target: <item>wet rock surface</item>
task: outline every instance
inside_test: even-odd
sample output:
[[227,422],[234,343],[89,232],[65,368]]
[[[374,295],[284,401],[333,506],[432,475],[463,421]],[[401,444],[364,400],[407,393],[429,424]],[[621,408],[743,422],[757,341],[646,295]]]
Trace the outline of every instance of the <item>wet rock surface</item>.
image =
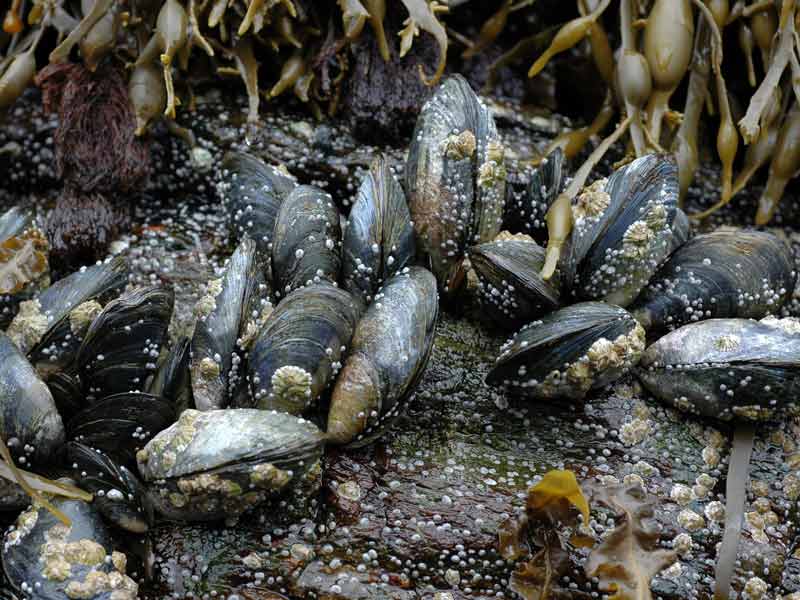
[[[141,598],[238,598],[268,600],[282,598],[450,600],[514,597],[507,584],[515,565],[499,555],[497,534],[500,523],[524,509],[526,490],[550,469],[573,469],[579,481],[641,481],[659,500],[660,546],[679,549],[680,560],[652,581],[654,595],[664,599],[711,598],[716,544],[722,539],[724,492],[731,432],[713,423],[690,418],[651,400],[631,376],[577,404],[548,405],[512,397],[485,385],[484,379],[504,338],[479,323],[469,308],[463,316],[442,315],[432,358],[417,394],[407,412],[379,442],[359,451],[328,451],[319,477],[297,493],[230,524],[187,525],[161,522],[149,535],[155,555],[154,578],[140,582]],[[132,230],[112,244],[112,249],[129,257],[137,284],[164,282],[174,286],[176,311],[171,330],[172,339],[192,329],[192,307],[210,273],[230,254],[226,216],[213,191],[213,168],[228,147],[246,147],[242,116],[232,109],[220,111],[212,104],[182,122],[193,130],[200,144],[192,153],[183,142],[159,132],[153,146],[154,161],[160,165],[143,200],[133,207]],[[765,598],[782,598],[800,590],[800,550],[797,527],[800,510],[800,422],[759,426],[751,467],[745,531],[740,544],[736,588],[766,586]],[[346,208],[359,179],[378,149],[356,142],[343,127],[291,116],[264,116],[264,127],[252,137],[249,149],[273,164],[282,163],[304,183],[321,183]],[[29,192],[45,212],[52,203],[51,121],[37,117],[3,130],[0,148],[16,142],[23,149],[0,155],[0,169],[6,179],[29,181],[17,191],[7,187],[0,198],[2,208]],[[505,140],[520,160],[549,137],[547,122],[511,114],[498,120]],[[589,550],[574,548],[570,556],[573,568],[563,586],[577,598],[599,598],[603,592],[582,571]],[[714,219],[719,223],[749,223],[754,201],[748,195]],[[616,525],[612,512],[593,505],[591,526],[597,541]],[[716,186],[717,173],[704,171],[689,203],[708,203]],[[799,238],[791,229],[774,228],[792,241],[796,256]],[[390,164],[400,165],[405,151],[390,150]],[[791,207],[787,197],[782,223],[791,222]],[[785,312],[800,315],[796,297]]]

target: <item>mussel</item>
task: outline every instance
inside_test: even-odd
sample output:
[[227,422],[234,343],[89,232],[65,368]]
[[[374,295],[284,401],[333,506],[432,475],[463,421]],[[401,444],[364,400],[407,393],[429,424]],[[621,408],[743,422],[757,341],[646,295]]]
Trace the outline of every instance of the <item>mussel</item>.
[[223,176],[218,188],[230,217],[230,228],[234,238],[239,242],[246,236],[254,240],[260,252],[269,257],[274,227],[280,205],[288,195],[297,185],[297,181],[284,169],[267,164],[252,155],[240,152],[230,152],[224,158],[222,168]]
[[755,231],[718,231],[697,236],[676,251],[662,267],[646,287],[632,308],[632,312],[648,331],[657,332],[678,327],[690,322],[711,318],[762,318],[768,314],[777,312],[794,291],[796,274],[793,255],[788,245],[770,233]]
[[[118,295],[127,282],[128,276],[127,264],[122,257],[116,257],[105,262],[81,269],[58,281],[30,300],[21,303],[19,312],[7,329],[7,333],[23,353],[30,353],[34,363],[54,361],[63,351],[62,341],[73,337],[73,333],[86,328],[102,307],[103,303]],[[77,351],[77,344],[67,344],[72,351]]]
[[272,251],[272,269],[275,291],[281,296],[308,284],[326,281],[333,283],[338,281],[341,265],[340,247],[341,237],[340,214],[331,196],[322,190],[313,186],[304,185],[294,188],[281,205],[275,222]]
[[19,350],[7,335],[0,332],[0,434],[19,463],[26,467],[31,463],[40,463],[50,458],[63,443],[65,435],[63,424],[52,397],[51,393],[27,359]]
[[413,394],[426,366],[432,349],[438,312],[437,282],[430,272],[420,267],[408,267],[393,277],[381,288],[357,325],[348,357],[334,387],[328,417],[327,440],[341,445],[352,442],[367,443],[398,413]]
[[151,507],[144,488],[133,473],[123,465],[119,465],[103,452],[75,442],[69,442],[66,446],[66,459],[77,485],[93,495],[93,503],[104,517],[110,522],[124,530],[139,534],[147,532],[153,517]]
[[394,274],[399,272],[414,259],[414,233],[403,189],[389,168],[384,158],[376,159],[362,182],[348,218],[342,245],[342,271],[343,287],[354,294],[360,295],[365,303],[369,303],[378,288]]
[[676,161],[669,155],[653,154],[641,157],[614,172],[608,180],[599,180],[584,188],[573,207],[574,224],[569,245],[569,252],[564,269],[567,274],[566,284],[577,298],[588,300],[601,300],[624,307],[633,301],[674,247],[673,241],[678,197],[678,177]]
[[745,319],[711,319],[686,325],[668,333],[646,349],[637,370],[638,376],[654,396],[682,410],[703,416],[723,420],[738,418],[757,420],[771,419],[787,411],[796,412],[800,409],[798,398],[800,391],[800,322],[791,318],[780,319],[769,317],[760,321]]
[[513,233],[522,233],[531,236],[537,243],[542,244],[547,243],[547,227],[545,217],[548,210],[561,191],[563,183],[563,172],[564,154],[559,146],[543,159],[533,171],[525,188],[517,197],[513,196],[510,185],[505,205],[504,228]]
[[467,246],[492,240],[501,229],[505,202],[506,172],[504,164],[504,151],[489,109],[481,103],[463,76],[454,75],[441,84],[423,107],[418,118],[409,149],[406,167],[406,188],[408,192],[411,215],[421,249],[429,256],[432,270],[442,290],[451,294],[461,287],[464,276],[462,264]]
[[546,281],[539,275],[545,260],[545,250],[526,235],[518,235],[502,239],[498,239],[471,247],[468,252],[470,263],[478,282],[477,297],[486,314],[491,320],[505,328],[516,328],[558,307],[561,293],[554,280]]
[[134,289],[109,302],[94,319],[85,335],[76,360],[83,388],[88,401],[119,393],[143,390],[148,376],[155,371],[157,359],[166,340],[173,307],[173,293],[171,289],[160,287],[143,287]]
[[260,408],[273,409],[299,415],[317,398],[337,374],[363,308],[358,299],[346,291],[324,282],[298,289],[284,298],[270,315],[250,352],[248,362],[252,397],[250,401]]
[[[271,307],[264,277],[265,266],[256,253],[256,244],[246,237],[230,257],[224,277],[209,281],[206,293],[198,302],[194,310],[198,317],[191,345],[191,362],[190,369],[193,395],[196,407],[200,410],[224,408],[228,405],[232,390],[243,375],[238,372],[240,361],[237,345],[244,328],[243,321],[247,320],[252,302],[263,300],[268,311]],[[261,315],[261,310],[256,309],[257,315]]]
[[644,330],[630,314],[620,307],[600,302],[584,302],[560,309],[524,327],[501,348],[501,353],[487,377],[487,384],[502,385],[519,394],[544,399],[564,398],[581,399],[591,390],[611,383],[636,364],[644,349],[645,339]]
[[238,515],[291,486],[303,477],[320,459],[323,438],[317,427],[307,421],[287,414],[255,409],[228,409],[202,412],[191,410],[184,411],[176,423],[156,436],[137,456],[139,470],[148,487],[156,509],[169,518],[184,520],[211,520]]
[[44,507],[33,506],[21,514],[5,534],[2,549],[2,561],[6,577],[13,590],[28,598],[39,600],[61,600],[83,598],[94,600],[136,600],[138,596],[138,584],[125,574],[128,559],[123,553],[115,551],[112,538],[94,505],[80,500],[54,498],[49,501],[71,521],[70,527],[59,521]]

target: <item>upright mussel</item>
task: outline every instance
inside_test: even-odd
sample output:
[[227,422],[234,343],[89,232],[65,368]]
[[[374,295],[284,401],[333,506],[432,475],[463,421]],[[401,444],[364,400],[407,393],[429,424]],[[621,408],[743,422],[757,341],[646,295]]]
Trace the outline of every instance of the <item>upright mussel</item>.
[[261,408],[278,410],[299,415],[315,401],[337,374],[363,308],[359,300],[348,292],[327,283],[320,283],[298,289],[286,296],[270,315],[255,342],[249,356],[250,402]]
[[504,151],[490,112],[481,102],[463,77],[456,74],[444,82],[424,105],[417,121],[408,154],[406,169],[406,188],[408,192],[411,215],[421,248],[429,257],[432,270],[442,290],[451,294],[460,288],[464,278],[463,259],[467,246],[492,240],[501,229],[505,199],[506,173],[504,163]]
[[431,273],[421,267],[408,267],[390,279],[378,292],[356,327],[349,355],[336,382],[328,415],[327,441],[340,444],[369,441],[388,422],[398,414],[413,393],[426,367],[432,348],[438,313],[437,283]]
[[702,319],[735,317],[758,318],[777,312],[794,291],[796,276],[794,261],[790,247],[770,233],[757,231],[729,231],[725,230],[696,236],[676,251],[657,273],[645,288],[632,309],[633,314],[650,331],[658,332]]

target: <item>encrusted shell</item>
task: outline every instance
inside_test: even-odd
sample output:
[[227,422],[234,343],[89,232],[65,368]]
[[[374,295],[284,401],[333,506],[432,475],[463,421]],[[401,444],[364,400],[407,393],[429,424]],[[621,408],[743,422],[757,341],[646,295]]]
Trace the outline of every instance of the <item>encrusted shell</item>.
[[412,219],[421,248],[430,257],[432,270],[442,290],[454,293],[464,278],[461,265],[467,246],[493,239],[501,229],[505,199],[506,175],[503,149],[489,109],[483,105],[463,77],[456,75],[444,81],[423,107],[417,121],[408,154],[406,169],[406,182]]
[[176,423],[156,436],[137,456],[139,471],[151,490],[151,496],[157,509],[166,516],[185,520],[211,520],[240,514],[298,481],[320,458],[322,446],[322,435],[312,423],[284,413],[254,409],[228,409],[202,412],[191,410],[184,411]]
[[590,389],[601,387],[615,380],[637,363],[645,345],[644,330],[626,310],[600,302],[586,302],[576,304],[556,311],[526,326],[504,345],[494,367],[487,376],[487,383],[504,386],[516,393],[542,399],[565,398],[582,399]]
[[725,420],[737,418],[753,420],[770,420],[788,413],[797,414],[800,408],[800,322],[792,318],[780,319],[769,317],[759,321],[744,319],[712,319],[685,325],[669,333],[647,348],[637,369],[638,376],[650,392],[662,401],[679,409],[702,416]]
[[632,302],[672,250],[678,195],[678,181],[677,166],[674,158],[668,155],[653,154],[641,157],[614,172],[609,179],[596,181],[579,194],[573,207],[573,228],[570,240],[570,249],[564,268],[568,275],[567,283],[578,298],[589,300],[601,300],[624,307]]

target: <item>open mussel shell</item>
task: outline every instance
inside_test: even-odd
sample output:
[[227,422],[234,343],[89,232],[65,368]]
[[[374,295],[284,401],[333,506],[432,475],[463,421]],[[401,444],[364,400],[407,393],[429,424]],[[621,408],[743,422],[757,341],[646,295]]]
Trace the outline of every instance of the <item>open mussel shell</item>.
[[129,464],[135,459],[135,455],[151,438],[174,422],[176,417],[174,406],[170,402],[150,394],[137,392],[116,394],[95,402],[75,415],[67,422],[66,429],[68,438],[94,448],[100,449],[124,464]]
[[360,295],[365,304],[370,302],[377,289],[394,274],[400,271],[413,260],[415,249],[414,232],[404,192],[383,158],[376,160],[363,180],[349,215],[342,245],[342,259],[343,287],[354,294]]
[[471,247],[468,255],[478,283],[477,297],[488,318],[502,327],[509,328],[516,328],[559,306],[559,290],[553,281],[544,281],[539,274],[544,264],[545,251],[530,238],[524,239],[516,237],[508,239],[500,239]]
[[313,186],[304,185],[296,187],[281,204],[275,224],[272,251],[272,270],[276,292],[281,296],[306,285],[323,281],[338,282],[341,265],[340,249],[341,237],[340,214],[329,193]]
[[66,461],[73,479],[78,487],[92,494],[94,504],[106,520],[127,531],[138,534],[145,533],[153,519],[152,508],[147,497],[145,489],[135,476],[125,466],[119,465],[102,451],[74,442],[66,443]]
[[139,470],[148,487],[157,510],[169,518],[184,520],[211,520],[236,516],[290,487],[304,476],[321,456],[323,437],[317,427],[301,418],[278,412],[253,409],[229,409],[203,412],[186,410],[177,422],[154,438],[137,456]]
[[[36,364],[40,362],[35,356],[42,357],[42,361],[51,362],[58,359],[58,354],[63,352],[63,342],[73,335],[73,331],[82,329],[97,313],[99,307],[122,291],[128,281],[128,267],[123,257],[116,257],[105,262],[83,268],[56,282],[32,299],[21,303],[19,311],[6,332],[24,353],[31,352],[32,361]],[[68,343],[70,350],[74,352],[78,347]],[[91,302],[92,306],[82,306]]]
[[230,216],[230,227],[235,240],[239,241],[246,237],[252,238],[257,245],[259,253],[269,256],[274,227],[279,207],[288,194],[297,186],[297,181],[287,172],[277,167],[270,165],[251,155],[239,152],[229,152],[224,158],[222,167],[223,175],[219,189],[227,208],[227,212]]
[[300,414],[312,404],[338,373],[363,308],[359,300],[346,291],[328,284],[316,284],[296,290],[284,298],[270,315],[249,354],[248,363],[252,397],[249,401],[258,407],[296,414]]
[[155,371],[156,363],[166,339],[173,306],[173,293],[171,289],[162,287],[144,287],[132,290],[109,302],[91,324],[78,353],[77,362],[81,380],[88,401],[115,394],[143,390],[148,376]]
[[796,319],[767,317],[761,321],[745,319],[713,319],[685,325],[669,333],[647,348],[636,371],[643,384],[655,397],[681,410],[702,416],[723,420],[739,419],[768,420],[790,413],[797,414],[800,408],[800,323]]
[[14,457],[24,468],[46,461],[64,443],[64,427],[50,391],[33,367],[8,336],[0,332],[0,434]]
[[521,233],[529,235],[538,243],[543,244],[547,243],[547,226],[545,217],[549,209],[561,191],[563,183],[563,171],[564,155],[561,148],[557,148],[542,160],[539,165],[533,169],[528,183],[521,194],[514,194],[509,185],[505,207],[504,222],[504,229],[514,233]]
[[44,507],[32,507],[19,515],[14,526],[5,533],[2,548],[3,569],[10,586],[24,597],[39,600],[63,600],[77,598],[90,598],[94,600],[137,600],[139,586],[125,574],[127,558],[123,553],[115,551],[111,535],[94,504],[79,500],[49,498],[50,502],[70,520],[71,526],[65,525]]
[[675,328],[690,322],[711,318],[760,318],[778,311],[794,291],[796,278],[795,263],[790,247],[771,233],[756,231],[719,231],[697,236],[676,251],[655,275],[634,304],[632,312],[648,331],[658,332]]
[[544,399],[562,398],[581,399],[592,389],[601,387],[614,381],[637,363],[645,345],[644,330],[629,313],[620,307],[600,302],[584,302],[557,310],[523,328],[501,348],[501,353],[487,377],[487,384],[501,385],[518,394]]
[[264,281],[264,264],[257,258],[256,244],[246,237],[240,244],[229,260],[225,274],[222,278],[210,281],[205,295],[199,300],[195,308],[198,318],[191,344],[191,360],[190,369],[193,395],[196,407],[200,410],[209,410],[223,408],[229,404],[230,388],[240,376],[238,372],[240,357],[236,354],[237,344],[252,290],[252,286]]
[[601,300],[624,307],[632,302],[673,248],[673,225],[675,220],[678,196],[678,177],[676,161],[670,155],[652,154],[637,159],[614,172],[607,181],[598,180],[581,192],[573,209],[574,222],[565,269],[574,295],[584,300]]
[[409,206],[420,249],[429,256],[432,270],[442,291],[454,293],[463,281],[462,261],[466,247],[493,239],[501,229],[505,199],[506,175],[504,164],[504,151],[489,109],[480,101],[465,79],[459,75],[454,75],[441,84],[422,108],[415,127],[406,164],[406,186],[409,196]]
[[327,439],[337,444],[357,443],[362,444],[374,438],[400,412],[412,395],[425,370],[433,345],[438,313],[438,297],[436,281],[430,272],[420,267],[410,267],[393,277],[382,287],[356,327],[351,346],[351,351],[337,380],[332,395],[328,416]]

